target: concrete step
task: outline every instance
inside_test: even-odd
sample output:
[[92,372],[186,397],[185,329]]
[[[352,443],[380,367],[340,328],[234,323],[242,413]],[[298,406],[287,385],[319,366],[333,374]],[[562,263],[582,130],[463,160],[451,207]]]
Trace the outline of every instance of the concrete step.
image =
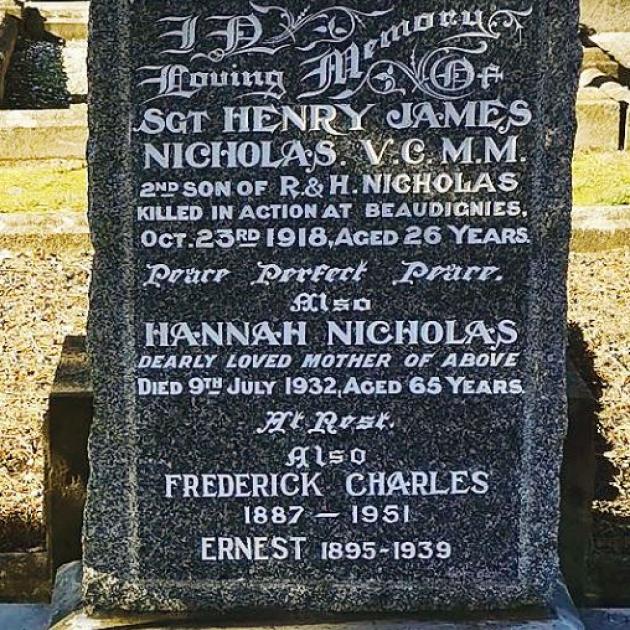
[[597,45],[583,47],[583,56],[582,69],[585,70],[594,68],[618,80],[620,77],[620,64]]
[[64,68],[68,77],[68,90],[73,97],[80,97],[80,99],[85,100],[88,91],[87,84],[87,41],[83,39],[68,40],[62,51],[63,56]]
[[580,1],[581,9],[580,21],[588,27],[598,32],[605,32],[617,30],[625,28],[630,30],[630,3],[626,0],[584,0]]
[[15,160],[57,158],[85,158],[87,135],[87,106],[83,104],[76,104],[67,109],[43,110],[8,110],[0,111],[0,160]]
[[595,34],[590,37],[591,41],[599,47],[609,58],[614,60],[622,69],[622,75],[624,69],[630,71],[630,32],[607,32],[605,33],[599,33]]
[[621,149],[628,149],[628,136],[622,137],[621,131],[627,123],[627,108],[621,103],[605,94],[597,87],[587,87],[579,88],[577,103],[577,115],[578,125],[576,139],[576,149],[615,151]]
[[22,15],[26,17],[30,11],[36,11],[43,20],[43,27],[45,31],[67,40],[81,39],[86,40],[88,32],[89,2],[73,0],[67,1],[27,0],[24,4]]

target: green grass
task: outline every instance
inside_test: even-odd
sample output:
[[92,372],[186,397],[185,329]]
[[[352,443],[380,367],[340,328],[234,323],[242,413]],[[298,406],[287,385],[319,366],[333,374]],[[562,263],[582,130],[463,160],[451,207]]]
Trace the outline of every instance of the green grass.
[[630,204],[630,152],[577,152],[574,157],[573,166],[574,204],[586,206],[605,205],[609,206]]
[[[48,160],[25,162],[0,162],[0,213],[73,211],[84,212],[87,206],[87,179],[85,163],[79,160]],[[574,204],[586,206],[601,205],[621,205],[630,204],[630,152],[578,152],[575,156],[573,167],[574,191]]]
[[80,160],[42,160],[36,161],[0,162],[0,213],[73,211],[82,212],[87,208],[87,173],[84,162]]

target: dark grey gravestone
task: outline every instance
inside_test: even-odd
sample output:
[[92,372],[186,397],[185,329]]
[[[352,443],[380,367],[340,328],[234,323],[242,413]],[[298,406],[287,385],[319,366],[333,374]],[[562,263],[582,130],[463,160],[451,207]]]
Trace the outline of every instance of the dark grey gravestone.
[[560,455],[565,427],[565,285],[570,213],[570,166],[579,53],[576,2],[402,2],[287,3],[94,0],[91,4],[90,221],[96,251],[89,332],[96,405],[84,539],[84,600],[94,610],[334,613],[501,609],[549,604],[558,575],[557,542]]

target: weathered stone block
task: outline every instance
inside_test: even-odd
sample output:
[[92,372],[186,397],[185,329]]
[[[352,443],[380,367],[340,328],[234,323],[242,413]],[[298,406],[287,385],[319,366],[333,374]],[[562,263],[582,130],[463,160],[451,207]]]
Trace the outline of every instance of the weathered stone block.
[[24,4],[26,12],[31,13],[37,21],[36,27],[54,36],[67,40],[86,40],[88,33],[87,27],[88,23],[89,2],[80,0],[60,1],[51,0],[31,1],[27,0]]
[[608,55],[606,52],[597,46],[584,47],[584,51],[582,67],[583,69],[596,68],[601,71],[614,78],[619,79],[620,73],[619,63]]
[[87,137],[87,109],[85,105],[76,104],[67,109],[53,110],[12,110],[0,111],[0,160],[25,160],[55,158],[85,158]]
[[582,88],[578,95],[577,108],[578,128],[575,142],[577,149],[586,150],[599,150],[614,151],[619,150],[622,107],[620,103],[602,95],[597,88]]
[[580,21],[589,27],[599,32],[617,32],[630,31],[630,3],[626,0],[580,0],[581,12]]

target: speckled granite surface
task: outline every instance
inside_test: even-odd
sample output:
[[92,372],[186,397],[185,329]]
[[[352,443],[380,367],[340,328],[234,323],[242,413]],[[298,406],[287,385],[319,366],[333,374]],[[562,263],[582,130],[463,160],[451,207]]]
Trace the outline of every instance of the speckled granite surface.
[[[550,608],[545,612],[540,611],[515,613],[467,615],[418,619],[393,617],[388,619],[348,617],[328,620],[313,624],[297,619],[291,621],[275,618],[254,620],[248,619],[221,622],[200,614],[154,613],[137,614],[131,613],[107,613],[94,616],[88,615],[78,602],[81,590],[81,562],[74,562],[62,567],[58,574],[53,595],[51,630],[105,630],[141,628],[145,630],[194,630],[218,630],[222,628],[236,630],[583,630],[608,630],[608,625],[596,625],[606,619],[619,621],[626,618],[623,611],[608,610],[582,611],[585,618],[592,619],[593,623],[584,625],[565,588],[560,583],[556,589]],[[0,621],[3,619],[0,605]]]
[[[151,93],[137,82],[137,67],[161,63],[158,17],[212,14],[204,2],[94,0],[91,4],[90,93],[90,224],[96,253],[88,337],[94,372],[95,420],[90,443],[91,471],[84,535],[85,601],[92,610],[298,611],[303,613],[404,612],[419,610],[496,609],[549,604],[557,578],[558,475],[566,411],[564,376],[565,282],[570,216],[570,164],[574,125],[573,100],[579,62],[576,1],[509,4],[510,12],[485,1],[476,5],[491,21],[482,28],[491,61],[505,76],[488,94],[470,93],[467,98],[526,99],[532,112],[531,125],[517,131],[521,161],[484,165],[491,178],[511,170],[521,184],[517,193],[529,241],[516,248],[490,243],[480,249],[445,247],[422,254],[434,264],[456,256],[469,263],[489,260],[503,269],[507,277],[484,288],[443,284],[423,290],[393,289],[390,274],[410,253],[398,248],[361,250],[360,254],[331,249],[328,264],[348,265],[364,256],[371,268],[362,293],[378,306],[376,318],[388,320],[484,321],[495,335],[498,323],[516,319],[520,336],[512,348],[522,354],[521,362],[509,375],[522,384],[522,396],[391,397],[387,402],[400,424],[385,438],[364,434],[351,443],[371,453],[366,469],[435,471],[436,478],[446,470],[487,470],[491,485],[485,496],[449,496],[438,502],[415,499],[414,507],[422,517],[402,528],[375,527],[367,534],[390,550],[397,539],[452,540],[456,553],[450,561],[423,565],[397,563],[384,556],[375,561],[317,562],[203,563],[198,555],[201,535],[247,535],[249,531],[236,511],[209,502],[165,501],[163,481],[166,471],[280,471],[295,440],[282,436],[270,441],[251,430],[262,409],[260,400],[235,398],[217,404],[206,399],[137,397],[135,378],[143,321],[263,320],[281,321],[295,292],[234,283],[221,292],[142,291],[141,272],[157,256],[137,246],[140,227],[133,222],[139,181],[149,176],[182,179],[200,176],[190,170],[142,172],[140,140],[131,140]],[[272,254],[240,250],[209,254],[185,251],[173,254],[169,261],[224,263],[242,274]],[[310,521],[298,533],[314,540],[345,540],[359,529],[350,523],[323,524]],[[339,488],[339,476],[352,470],[349,464],[327,477],[325,504],[308,497],[304,503],[309,510],[338,508],[349,503]],[[401,20],[434,8],[433,3],[373,1],[369,11],[394,11],[388,18]],[[299,51],[273,59],[293,87],[300,82]],[[322,253],[275,250],[272,259],[285,264],[315,264]],[[362,147],[354,137],[338,142],[349,172],[361,172],[357,157]],[[380,36],[386,18],[362,15],[357,40]],[[396,107],[401,95],[376,96],[374,91],[352,103]],[[221,15],[260,11],[246,2],[220,2]],[[216,117],[230,100],[222,93],[194,103],[208,107]],[[239,69],[272,62],[253,53],[233,62]],[[371,138],[383,142],[383,128],[372,121],[366,128]],[[415,60],[414,45],[407,43],[392,53]],[[365,401],[344,398],[337,406],[346,413]],[[454,0],[443,7],[462,12],[471,8],[469,2]],[[307,414],[321,407],[321,398],[299,403]],[[265,406],[286,405],[287,399],[270,395]],[[463,174],[474,179],[481,167],[464,165]],[[308,7],[293,1],[286,6],[298,15]],[[318,1],[309,8],[334,10],[335,4]],[[231,178],[251,176],[251,168],[230,172]],[[183,106],[166,98],[158,102],[165,109]],[[427,139],[433,150],[440,134],[429,133]],[[405,139],[418,131],[408,129],[395,137]],[[435,34],[419,44],[436,46]],[[352,1],[343,5],[358,10],[362,3]],[[266,169],[263,176],[271,180],[276,169]],[[312,317],[313,331],[325,322]],[[334,449],[339,443],[327,438],[324,444]],[[299,349],[282,349],[294,359]],[[373,369],[371,376],[389,376]]]

